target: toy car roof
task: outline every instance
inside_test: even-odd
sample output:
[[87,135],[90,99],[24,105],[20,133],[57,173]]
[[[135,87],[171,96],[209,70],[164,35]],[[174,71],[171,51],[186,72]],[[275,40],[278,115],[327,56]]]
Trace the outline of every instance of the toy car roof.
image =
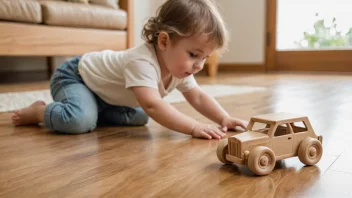
[[279,113],[275,113],[265,114],[254,116],[251,118],[257,121],[276,122],[280,122],[291,121],[293,122],[305,119],[308,117],[306,116],[298,115],[290,113],[281,112]]

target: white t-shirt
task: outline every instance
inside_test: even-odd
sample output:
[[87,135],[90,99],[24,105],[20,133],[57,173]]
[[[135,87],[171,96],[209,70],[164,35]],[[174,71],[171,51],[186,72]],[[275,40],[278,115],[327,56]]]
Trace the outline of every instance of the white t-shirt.
[[154,47],[151,44],[145,43],[141,45],[124,51],[117,51],[107,50],[95,52],[90,52],[83,55],[79,63],[79,73],[88,88],[92,90],[96,94],[103,100],[109,104],[114,105],[133,107],[140,106],[137,101],[134,92],[128,88],[136,86],[140,86],[149,87],[157,89],[162,97],[164,97],[169,93],[176,88],[182,92],[186,92],[198,85],[197,84],[193,75],[191,75],[183,79],[172,77],[171,82],[165,91],[165,89],[162,81],[160,67],[156,55]]

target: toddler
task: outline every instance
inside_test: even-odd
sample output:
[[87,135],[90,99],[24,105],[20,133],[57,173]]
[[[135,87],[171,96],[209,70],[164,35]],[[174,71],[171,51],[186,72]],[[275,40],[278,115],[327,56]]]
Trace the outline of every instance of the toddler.
[[[199,87],[193,75],[202,70],[205,60],[214,52],[224,49],[228,41],[228,33],[223,20],[212,0],[168,0],[159,8],[157,16],[150,18],[144,27],[142,35],[146,42],[141,45],[124,51],[113,51],[109,50],[90,52],[74,58],[64,63],[56,69],[51,79],[50,86],[51,92],[54,102],[48,105],[41,101],[37,101],[30,106],[14,112],[12,120],[15,125],[36,124],[42,122],[50,129],[63,133],[79,134],[91,131],[99,124],[133,126],[140,126],[145,125],[150,117],[160,124],[172,130],[191,135],[198,138],[215,139],[222,139],[229,128],[239,127],[246,128],[245,124],[240,120],[232,117],[211,97]],[[182,113],[162,99],[174,89],[181,91],[186,100],[200,113],[221,126],[222,127],[201,123]]]

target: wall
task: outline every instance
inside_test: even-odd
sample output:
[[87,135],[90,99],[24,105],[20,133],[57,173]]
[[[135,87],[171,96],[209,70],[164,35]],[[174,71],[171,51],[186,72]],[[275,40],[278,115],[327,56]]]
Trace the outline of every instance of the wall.
[[[229,47],[229,51],[224,54],[223,55],[220,60],[221,63],[262,63],[264,60],[264,52],[265,14],[265,0],[217,0],[226,22],[231,32],[231,41]],[[46,70],[46,59],[42,57],[0,57],[0,71]],[[165,0],[135,0],[135,40],[136,46],[144,41],[141,38],[141,32],[144,24],[149,16],[153,16],[159,6]],[[59,57],[55,59],[56,65],[60,64],[69,57]]]
[[[225,53],[224,53],[220,59],[220,63],[236,63],[260,64],[264,62],[265,53],[264,49],[265,37],[265,6],[266,8],[265,0],[217,0],[218,5],[224,17],[225,22],[226,22],[231,33],[231,41],[229,45],[229,50]],[[141,30],[146,18],[149,16],[154,14],[157,8],[162,4],[163,0],[149,0],[149,2],[140,0],[140,6],[146,8],[146,10],[150,10],[150,12],[139,12],[136,16],[136,33],[135,31],[136,44],[143,42],[140,36]]]
[[135,15],[135,44],[138,45],[142,43],[143,43],[143,39],[141,37],[141,33],[144,25],[148,18],[152,16],[155,16],[157,9],[164,1],[165,0],[135,0],[137,5],[137,1],[138,2],[138,6],[135,6],[135,11],[134,9]]
[[229,51],[224,54],[221,58],[220,62],[223,63],[263,63],[265,55],[264,47],[265,39],[265,6],[266,8],[265,0],[217,0],[219,6],[223,14],[225,22],[227,23],[229,28],[231,32],[231,41],[229,45]]

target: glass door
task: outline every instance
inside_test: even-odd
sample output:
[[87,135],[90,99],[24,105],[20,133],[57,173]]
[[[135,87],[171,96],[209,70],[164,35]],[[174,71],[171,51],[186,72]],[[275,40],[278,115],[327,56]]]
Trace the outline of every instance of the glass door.
[[321,71],[352,72],[352,14],[351,10],[352,6],[352,0],[279,0],[267,0],[267,68],[271,70]]

